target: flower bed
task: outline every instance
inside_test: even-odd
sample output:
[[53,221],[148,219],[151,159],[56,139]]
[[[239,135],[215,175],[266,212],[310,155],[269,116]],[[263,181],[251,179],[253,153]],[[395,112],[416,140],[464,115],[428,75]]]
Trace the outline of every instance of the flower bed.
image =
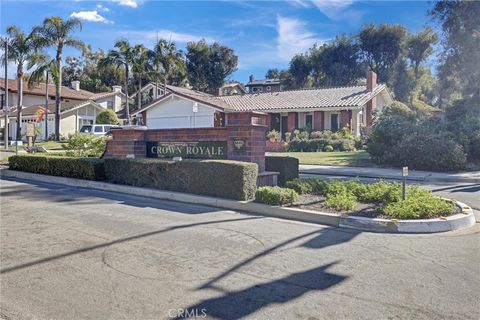
[[[337,181],[329,182],[319,179],[295,179],[286,183],[289,193],[295,192],[299,194],[297,201],[277,203],[294,207],[324,212],[341,213],[353,216],[360,216],[374,218],[397,219],[428,219],[449,216],[461,211],[454,204],[435,196],[429,191],[415,185],[408,186],[406,200],[402,200],[401,183],[380,181],[370,184],[366,184],[355,181]],[[264,203],[261,196],[255,201]],[[280,193],[285,192],[280,188],[276,191]],[[297,198],[292,196],[291,199]],[[269,204],[273,204],[270,200]]]

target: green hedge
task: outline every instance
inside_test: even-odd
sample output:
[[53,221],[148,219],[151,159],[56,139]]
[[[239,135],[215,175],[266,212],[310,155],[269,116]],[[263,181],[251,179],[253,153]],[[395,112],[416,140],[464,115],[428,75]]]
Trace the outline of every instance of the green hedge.
[[177,162],[154,159],[129,159],[111,158],[105,160],[105,170],[107,179],[116,183],[174,191],[213,196],[241,200],[253,199],[255,195],[258,172],[258,166],[254,163],[220,160],[186,161]]
[[286,182],[293,179],[298,178],[299,174],[299,162],[298,158],[290,157],[265,156],[265,163],[266,171],[270,171],[279,172],[278,181],[278,185],[285,186]]
[[105,179],[105,173],[104,162],[102,159],[94,158],[79,158],[60,156],[56,156],[16,155],[9,158],[9,168],[13,170],[42,174],[66,177],[91,180],[101,180]]

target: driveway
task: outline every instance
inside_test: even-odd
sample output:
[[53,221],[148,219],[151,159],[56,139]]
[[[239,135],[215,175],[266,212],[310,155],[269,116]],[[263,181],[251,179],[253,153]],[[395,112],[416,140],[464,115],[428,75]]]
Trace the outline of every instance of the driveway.
[[24,182],[0,180],[1,184],[1,275],[0,318],[13,319],[160,319],[194,316],[227,319],[478,319],[480,315],[480,224],[466,230],[433,235],[391,235],[352,231],[303,223],[298,223],[199,206],[47,184],[29,184]]

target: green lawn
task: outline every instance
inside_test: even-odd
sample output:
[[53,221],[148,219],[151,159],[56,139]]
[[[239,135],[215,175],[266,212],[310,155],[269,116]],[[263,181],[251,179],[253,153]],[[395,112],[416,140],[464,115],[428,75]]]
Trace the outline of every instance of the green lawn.
[[268,156],[289,156],[294,157],[299,159],[300,164],[320,165],[341,166],[356,166],[358,167],[367,166],[371,167],[376,165],[371,161],[369,154],[364,150],[358,150],[360,151],[348,152],[285,152],[281,153],[273,152],[267,153]]
[[[48,150],[56,149],[60,149],[63,150],[62,146],[63,142],[51,141],[47,141],[43,142],[44,141],[40,142],[36,142],[34,146],[41,147],[39,146],[43,147]],[[23,148],[28,145],[27,144],[25,141],[24,144],[21,146],[19,146],[19,150],[24,150]],[[15,146],[9,146],[9,149],[14,151],[15,150]]]

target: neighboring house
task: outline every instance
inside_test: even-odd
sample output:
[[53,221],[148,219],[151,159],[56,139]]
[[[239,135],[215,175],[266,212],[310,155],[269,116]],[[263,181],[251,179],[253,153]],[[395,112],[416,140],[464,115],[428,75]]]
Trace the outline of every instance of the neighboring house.
[[325,130],[336,131],[343,127],[348,127],[356,135],[360,135],[361,127],[369,128],[372,124],[374,111],[381,112],[384,107],[392,103],[393,99],[385,84],[377,84],[375,73],[369,72],[366,85],[324,88],[317,89],[285,91],[265,93],[223,96],[215,96],[192,90],[167,85],[167,94],[155,100],[138,111],[132,112],[132,116],[141,117],[143,124],[150,128],[186,128],[223,126],[225,117],[223,113],[245,111],[263,112],[270,114],[267,118],[268,130],[274,129],[283,133],[292,131],[296,129],[309,128],[316,131]]
[[[76,132],[78,132],[83,125],[93,124],[98,113],[106,108],[91,100],[77,101],[79,100],[73,100],[68,102],[62,102],[60,116],[60,134],[65,137]],[[38,137],[39,140],[43,140],[45,136],[45,115],[41,121],[37,121],[40,113],[43,113],[45,109],[45,104],[40,105],[34,105],[22,108],[22,134],[26,132],[27,123],[31,122],[35,122],[37,127],[41,133]],[[48,136],[54,134],[55,130],[55,103],[53,103],[48,105]],[[9,128],[10,136],[14,135],[16,131],[16,108],[13,108],[9,113]]]
[[133,111],[137,108],[138,102],[138,94],[142,94],[141,95],[142,106],[148,104],[152,101],[157,99],[165,94],[165,88],[163,83],[157,82],[151,82],[143,86],[141,90],[136,92],[129,97],[132,99],[132,104],[130,109]]
[[[121,86],[113,86],[111,92],[95,93],[80,89],[80,81],[72,81],[71,87],[61,86],[61,112],[60,135],[65,136],[80,129],[83,121],[93,123],[95,120],[91,113],[82,118],[82,109],[77,117],[77,121],[72,124],[71,119],[64,121],[64,117],[69,117],[72,115],[65,112],[75,106],[94,103],[94,108],[111,109],[117,112],[121,111],[126,98],[125,94],[121,92]],[[55,105],[55,84],[48,84],[48,88],[44,83],[36,83],[30,87],[26,81],[23,86],[23,102],[22,117],[26,117],[27,108],[32,107],[36,110],[40,107],[45,107],[45,100],[46,90],[48,90],[48,99],[49,109]],[[16,129],[16,117],[12,117],[12,112],[16,111],[18,99],[17,79],[8,79],[8,93],[10,113],[9,116],[9,136],[14,137],[12,129]],[[0,87],[1,91],[5,91],[5,79],[0,77]],[[4,127],[3,109],[0,115],[0,127]],[[55,109],[54,106],[50,113],[49,119],[53,119]],[[49,121],[49,132],[53,132],[54,128]],[[32,121],[26,118],[24,122],[22,118],[22,133],[25,121]],[[43,128],[45,119],[38,125]],[[40,138],[44,138],[43,134]]]
[[271,79],[255,80],[253,75],[250,75],[249,80],[249,81],[246,86],[249,90],[249,93],[279,92],[281,89],[281,81],[278,79]]
[[223,95],[221,96],[232,95],[236,95],[243,94],[247,93],[245,88],[242,84],[237,82],[232,82],[234,83],[229,83],[224,85],[217,90],[217,95]]

